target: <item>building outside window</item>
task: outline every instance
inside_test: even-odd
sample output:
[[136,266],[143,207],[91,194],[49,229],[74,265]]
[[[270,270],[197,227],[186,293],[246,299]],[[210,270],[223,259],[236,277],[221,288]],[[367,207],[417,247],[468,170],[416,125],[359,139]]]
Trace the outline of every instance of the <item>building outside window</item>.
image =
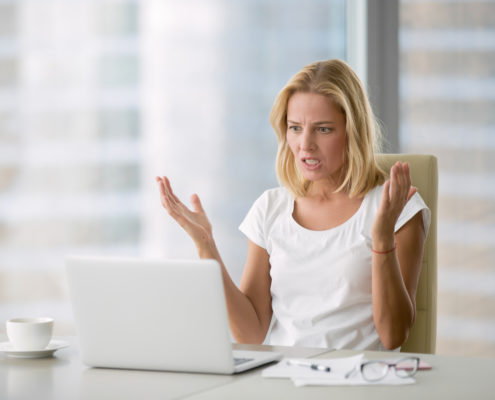
[[[349,60],[347,15],[351,1],[313,0],[302,5],[297,1],[145,0],[0,0],[0,320],[23,315],[54,315],[57,334],[73,334],[72,320],[62,263],[66,254],[88,254],[159,257],[196,257],[193,244],[160,207],[154,175],[168,175],[181,198],[187,203],[190,194],[198,192],[213,224],[219,248],[236,283],[240,278],[247,250],[246,240],[236,228],[253,202],[264,189],[277,185],[274,169],[277,141],[267,119],[274,97],[290,77],[304,65],[319,59],[340,58]],[[439,159],[439,269],[438,352],[446,354],[495,355],[495,303],[494,196],[492,171],[495,62],[493,58],[495,2],[458,0],[400,0],[400,152],[434,153]]]
[[438,247],[438,326],[437,353],[485,356],[495,356],[495,183],[493,179],[495,142],[495,1],[446,0],[438,1],[400,0],[400,60],[401,116],[400,139],[401,151],[406,152],[436,154],[439,162]]
[[301,7],[300,1],[138,0],[0,0],[0,320],[27,315],[50,315],[56,317],[56,334],[73,334],[72,319],[63,269],[64,255],[77,254],[189,258],[197,256],[191,242],[161,208],[154,176],[167,174],[186,203],[191,193],[198,192],[211,219],[220,250],[235,281],[239,281],[248,245],[237,227],[258,195],[265,189],[277,185],[274,169],[277,142],[268,120],[272,102],[286,81],[304,65],[319,59],[346,58],[346,1],[312,1]]

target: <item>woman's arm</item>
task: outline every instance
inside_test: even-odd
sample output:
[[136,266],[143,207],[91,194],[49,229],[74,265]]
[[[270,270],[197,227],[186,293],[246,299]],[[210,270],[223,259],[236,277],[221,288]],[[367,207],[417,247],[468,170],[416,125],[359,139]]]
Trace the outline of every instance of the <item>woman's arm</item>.
[[249,240],[247,260],[241,279],[240,288],[235,285],[227,271],[218,251],[208,257],[204,252],[201,258],[215,258],[221,265],[230,329],[233,336],[238,343],[260,344],[264,341],[270,325],[272,314],[270,287],[271,283],[269,257],[267,251]]
[[373,313],[376,329],[385,348],[390,349],[395,349],[404,343],[415,320],[416,300],[416,294],[421,266],[424,242],[425,239],[421,212],[420,211],[395,234],[396,251],[385,254],[372,253],[372,293]]
[[218,261],[221,267],[231,332],[236,340],[243,343],[260,343],[264,340],[271,321],[271,306],[269,265],[268,256],[266,250],[249,241],[247,260],[239,289],[231,279],[218,251],[213,237],[211,225],[197,195],[191,196],[192,210],[185,206],[173,192],[169,180],[165,177],[157,177],[162,205],[183,229],[189,234],[196,246],[200,259],[214,259]]
[[[420,273],[425,237],[422,216],[420,211],[404,225],[398,232],[394,233],[395,224],[406,203],[417,190],[411,186],[408,164],[397,163],[391,169],[390,180],[385,183],[381,204],[372,228],[372,292],[373,314],[376,328],[382,342],[387,349],[394,349],[402,345],[408,336],[415,319],[416,291]],[[395,247],[397,251],[388,251]]]
[[257,320],[256,329],[248,329],[244,328],[245,322],[243,316],[239,313],[239,320],[235,321],[235,324],[231,324],[231,329],[232,333],[238,342],[245,343],[253,343],[258,344],[262,343],[266,336],[271,322],[272,314],[272,302],[270,290],[271,284],[269,257],[267,251],[250,240],[248,240],[248,254],[246,263],[241,280],[240,287],[241,292],[248,298],[251,303],[256,314],[251,316],[251,319]]

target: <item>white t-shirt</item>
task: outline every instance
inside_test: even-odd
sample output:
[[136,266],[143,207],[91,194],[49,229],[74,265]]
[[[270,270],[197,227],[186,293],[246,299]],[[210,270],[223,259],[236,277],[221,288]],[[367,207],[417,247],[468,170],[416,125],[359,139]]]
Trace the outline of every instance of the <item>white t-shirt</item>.
[[[374,325],[372,310],[371,283],[371,226],[381,200],[383,186],[378,186],[366,194],[357,212],[343,224],[328,230],[316,231],[305,229],[293,219],[294,198],[287,189],[283,187],[267,190],[257,199],[239,228],[250,240],[267,250],[270,262],[271,288],[273,317],[269,343],[273,345],[321,347],[339,349],[344,348],[378,350],[384,349]],[[426,235],[430,222],[430,212],[419,194],[415,194],[407,203],[396,224],[395,231],[399,230],[405,223],[421,210]]]

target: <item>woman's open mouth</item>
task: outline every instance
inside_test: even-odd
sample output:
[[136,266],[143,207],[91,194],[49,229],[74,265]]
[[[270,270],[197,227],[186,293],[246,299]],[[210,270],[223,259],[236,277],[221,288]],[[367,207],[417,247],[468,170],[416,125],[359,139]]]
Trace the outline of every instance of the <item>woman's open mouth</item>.
[[320,165],[320,161],[316,159],[312,158],[303,158],[302,161],[306,168],[311,169],[316,169]]

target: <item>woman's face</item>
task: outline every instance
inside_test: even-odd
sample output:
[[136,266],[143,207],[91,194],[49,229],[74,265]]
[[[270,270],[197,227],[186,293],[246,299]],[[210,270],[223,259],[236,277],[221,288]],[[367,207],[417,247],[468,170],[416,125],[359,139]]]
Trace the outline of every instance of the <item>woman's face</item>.
[[305,179],[316,182],[316,181],[329,180],[338,185],[341,178],[341,171],[344,161],[344,154],[346,143],[346,124],[345,117],[333,100],[328,97],[316,93],[296,92],[289,98],[287,110],[287,142],[295,158],[295,162]]

